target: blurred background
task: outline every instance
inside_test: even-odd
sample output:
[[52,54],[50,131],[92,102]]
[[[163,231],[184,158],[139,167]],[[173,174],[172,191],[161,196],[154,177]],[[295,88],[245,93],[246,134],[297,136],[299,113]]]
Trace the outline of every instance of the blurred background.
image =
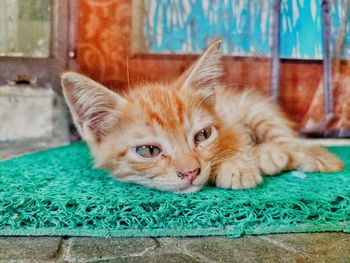
[[66,70],[81,72],[115,91],[147,81],[171,81],[182,73],[214,38],[221,38],[223,42],[222,52],[225,71],[224,83],[232,88],[241,89],[248,87],[256,89],[269,96],[279,104],[305,135],[315,137],[346,138],[350,136],[350,25],[349,0],[133,0],[1,0],[0,21],[0,158],[7,158],[28,151],[64,144],[79,138],[72,124],[61,94],[59,75]]

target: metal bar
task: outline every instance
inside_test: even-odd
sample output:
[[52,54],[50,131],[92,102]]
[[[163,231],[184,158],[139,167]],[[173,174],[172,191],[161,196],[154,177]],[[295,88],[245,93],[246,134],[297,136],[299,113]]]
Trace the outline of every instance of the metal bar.
[[273,13],[272,36],[272,44],[271,51],[272,55],[271,82],[271,95],[274,101],[278,101],[279,97],[280,81],[280,68],[279,49],[280,43],[279,39],[280,35],[280,18],[281,0],[275,0],[274,2],[273,9]]
[[330,10],[330,4],[328,0],[322,0],[322,12],[323,34],[323,78],[324,100],[324,105],[325,117],[324,119],[327,124],[333,118],[333,100],[332,77],[332,68],[331,51],[330,47],[331,39],[331,33]]
[[330,4],[328,0],[322,0],[322,24],[323,46],[323,80],[324,102],[324,117],[323,121],[319,123],[315,123],[310,127],[306,127],[302,128],[302,132],[307,133],[315,133],[322,134],[325,136],[331,135],[331,132],[326,130],[328,125],[333,117],[333,100],[332,77],[332,65],[330,45],[331,38],[330,8]]

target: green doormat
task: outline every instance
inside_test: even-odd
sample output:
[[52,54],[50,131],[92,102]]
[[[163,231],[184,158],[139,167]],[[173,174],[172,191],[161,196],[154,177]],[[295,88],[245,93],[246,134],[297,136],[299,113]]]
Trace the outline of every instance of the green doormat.
[[139,186],[119,183],[106,173],[92,168],[92,161],[86,145],[82,143],[76,143],[71,145],[29,155],[0,163],[0,235],[116,236],[193,236],[222,235],[237,237],[246,234],[260,234],[293,232],[350,231],[350,172],[349,167],[350,147],[333,147],[332,150],[348,163],[344,172],[332,174],[289,172],[277,177],[265,178],[263,184],[254,190],[236,191],[208,187],[197,193],[179,195],[149,189]]

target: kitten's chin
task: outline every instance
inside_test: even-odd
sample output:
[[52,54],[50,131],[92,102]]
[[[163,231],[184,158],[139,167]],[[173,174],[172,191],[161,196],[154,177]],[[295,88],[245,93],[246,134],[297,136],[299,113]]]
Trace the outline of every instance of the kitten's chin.
[[189,186],[185,188],[175,191],[174,192],[174,193],[179,194],[184,194],[196,192],[202,189],[202,186],[196,186],[193,185]]
[[129,176],[122,178],[116,178],[120,181],[128,183],[132,183],[145,186],[151,188],[156,189],[161,191],[179,193],[179,194],[190,193],[198,191],[202,189],[206,181],[201,182],[194,185],[184,184],[182,181],[181,184],[164,184],[164,182],[161,183],[156,181],[149,178],[145,178],[144,176],[139,176],[135,175],[133,176]]

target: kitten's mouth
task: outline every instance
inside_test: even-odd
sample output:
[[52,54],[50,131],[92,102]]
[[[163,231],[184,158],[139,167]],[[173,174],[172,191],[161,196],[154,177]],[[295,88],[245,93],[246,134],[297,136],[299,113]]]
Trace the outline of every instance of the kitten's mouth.
[[201,172],[192,180],[188,181],[188,184],[175,191],[172,192],[176,193],[190,193],[195,192],[200,190],[204,187],[208,180],[210,175],[211,168],[208,164],[207,166],[202,167]]
[[200,173],[197,177],[192,180],[188,182],[189,184],[173,192],[182,194],[185,193],[190,193],[198,191],[202,189],[206,183],[209,176],[209,172],[207,176],[206,173]]
[[[194,181],[196,181],[196,179],[200,176],[195,176],[197,177],[192,177],[186,178],[186,182],[188,183],[188,186],[185,187],[191,186],[195,185]],[[182,178],[181,178],[182,180],[184,179]]]

